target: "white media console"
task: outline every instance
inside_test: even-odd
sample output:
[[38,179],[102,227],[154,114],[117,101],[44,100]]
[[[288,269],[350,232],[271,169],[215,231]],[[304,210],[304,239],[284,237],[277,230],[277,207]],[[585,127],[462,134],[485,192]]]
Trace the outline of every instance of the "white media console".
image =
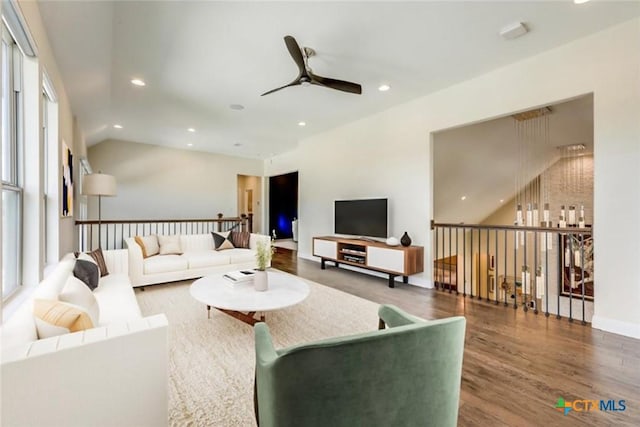
[[408,276],[421,272],[424,268],[424,248],[420,246],[389,246],[384,243],[365,240],[344,238],[331,236],[313,237],[313,255],[321,258],[321,268],[326,269],[325,261],[332,261],[337,268],[341,263],[387,274],[389,278],[389,287],[394,287],[394,278],[402,275],[404,283],[408,283]]

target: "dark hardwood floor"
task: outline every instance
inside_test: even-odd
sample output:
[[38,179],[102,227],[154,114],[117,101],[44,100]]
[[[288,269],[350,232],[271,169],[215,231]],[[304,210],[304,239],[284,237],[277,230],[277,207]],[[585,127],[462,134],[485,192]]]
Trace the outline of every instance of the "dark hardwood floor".
[[[330,266],[323,271],[318,263],[298,258],[295,251],[278,248],[272,263],[274,267],[375,302],[394,304],[413,314],[429,319],[460,315],[465,315],[467,322],[459,418],[459,426],[640,426],[640,341],[604,332],[566,320],[500,306],[440,291],[399,284],[393,289],[387,287],[387,280]],[[571,411],[566,415],[554,407],[560,396],[567,401],[582,400],[615,400],[617,409],[619,400],[625,400],[626,411]]]

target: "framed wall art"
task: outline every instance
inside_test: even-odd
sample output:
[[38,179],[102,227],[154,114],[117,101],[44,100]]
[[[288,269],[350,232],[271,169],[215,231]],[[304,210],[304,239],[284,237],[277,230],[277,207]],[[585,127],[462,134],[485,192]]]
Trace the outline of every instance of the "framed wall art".
[[565,297],[582,298],[583,292],[586,300],[593,300],[594,296],[594,273],[593,269],[594,263],[593,238],[591,234],[559,234],[559,263],[561,275],[560,280],[560,295]]
[[61,211],[62,217],[73,217],[74,194],[73,171],[73,155],[66,143],[62,140],[62,168]]

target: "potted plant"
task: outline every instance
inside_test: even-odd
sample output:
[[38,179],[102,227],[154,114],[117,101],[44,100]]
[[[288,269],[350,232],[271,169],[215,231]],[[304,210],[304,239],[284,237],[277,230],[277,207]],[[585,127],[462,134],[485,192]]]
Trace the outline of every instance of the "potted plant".
[[275,249],[273,245],[273,239],[270,243],[266,243],[263,239],[257,242],[256,249],[257,270],[254,279],[254,289],[257,291],[266,291],[268,288],[268,277],[266,269],[270,262]]

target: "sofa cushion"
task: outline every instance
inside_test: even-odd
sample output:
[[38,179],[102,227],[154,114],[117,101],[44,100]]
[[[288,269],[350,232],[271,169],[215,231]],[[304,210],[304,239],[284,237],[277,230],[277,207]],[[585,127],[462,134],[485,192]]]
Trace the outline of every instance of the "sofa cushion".
[[180,235],[172,235],[168,236],[162,235],[158,235],[159,249],[159,254],[162,255],[177,254],[181,254],[182,250],[180,242]]
[[93,325],[98,325],[99,321],[99,308],[95,296],[91,291],[82,281],[75,277],[71,276],[68,279],[66,284],[59,296],[60,301],[69,303],[81,307],[91,318]]
[[179,255],[155,255],[157,256],[150,257],[143,260],[144,268],[143,266],[144,274],[155,274],[176,271],[188,270],[188,264],[187,259]]
[[[89,290],[94,290],[98,285],[100,277],[99,268],[93,259],[92,261],[84,259],[77,258],[73,271],[73,275],[84,283]],[[88,257],[86,254],[82,254],[80,255]]]
[[135,236],[134,240],[141,248],[144,259],[145,258],[155,255],[159,253],[159,246],[158,239],[157,235],[150,235],[148,236]]
[[98,287],[93,293],[100,308],[100,313],[99,326],[105,326],[117,322],[134,320],[142,317],[135,295],[134,291],[126,274],[112,274],[102,279]]
[[199,251],[210,250],[214,250],[214,243],[211,234],[207,233],[206,234],[190,235],[180,235],[181,248],[183,252]]
[[219,251],[229,249],[233,249],[234,246],[230,239],[229,235],[223,235],[217,232],[212,232],[214,243],[214,247],[216,251]]
[[229,255],[231,264],[256,262],[256,251],[251,250],[247,249],[236,248],[223,252],[228,255]]
[[81,307],[56,300],[50,300],[36,299],[33,306],[36,325],[38,333],[38,337],[41,339],[64,334],[71,332],[75,332],[93,328],[94,326],[88,314]]
[[230,258],[227,251],[219,252],[212,250],[206,251],[198,251],[186,252],[182,255],[188,262],[189,269],[205,268],[206,267],[224,265],[230,264]]
[[248,249],[250,240],[250,233],[246,231],[232,231],[230,234],[230,239],[233,244],[235,248],[243,248]]

